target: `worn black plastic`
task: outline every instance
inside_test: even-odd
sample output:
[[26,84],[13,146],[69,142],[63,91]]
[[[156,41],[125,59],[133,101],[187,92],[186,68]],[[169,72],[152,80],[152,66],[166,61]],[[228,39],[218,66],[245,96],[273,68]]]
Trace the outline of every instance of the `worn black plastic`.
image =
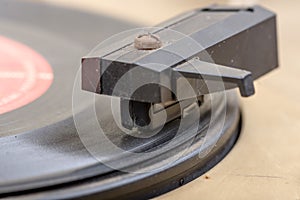
[[[155,50],[144,51],[133,48],[133,43],[124,44],[124,42],[116,43],[114,48],[100,55],[95,54],[82,59],[82,89],[100,94],[120,97],[126,101],[130,101],[131,109],[122,108],[126,104],[121,104],[121,117],[123,126],[130,129],[136,126],[140,126],[140,122],[149,121],[148,106],[152,103],[163,103],[167,101],[180,101],[177,97],[183,88],[178,81],[183,76],[190,82],[194,92],[183,98],[191,98],[238,87],[242,96],[247,97],[255,93],[253,81],[278,66],[276,23],[276,14],[256,5],[248,8],[236,8],[213,6],[208,8],[192,11],[184,17],[175,18],[168,23],[162,24],[158,30],[152,32],[160,36],[163,46]],[[145,81],[157,83],[149,85],[138,91],[135,84]],[[172,97],[166,100],[164,97],[167,91],[161,88],[165,83],[172,92]],[[182,33],[183,37],[178,37],[177,31]],[[120,84],[120,80],[126,73],[128,78],[123,78]],[[138,74],[132,69],[140,69]],[[115,86],[119,81],[119,87]]]
[[[163,102],[160,83],[164,83],[169,82],[171,88],[177,87],[174,79],[178,78],[177,72],[184,76],[200,80],[209,80],[219,77],[217,81],[224,82],[225,89],[230,89],[235,87],[239,87],[242,96],[250,96],[254,94],[253,80],[265,74],[278,66],[276,26],[276,14],[258,6],[240,9],[214,6],[212,7],[191,12],[187,17],[173,20],[171,26],[170,24],[153,33],[159,36],[165,45],[157,50],[147,51],[138,54],[131,47],[132,43],[125,45],[122,43],[114,49],[102,56],[93,55],[82,59],[82,71],[83,83],[82,88],[96,93],[120,97],[145,102],[156,103]],[[150,76],[157,84],[142,91],[133,93],[131,84],[141,79],[147,80]],[[137,67],[144,69],[144,73],[140,73],[139,77],[133,76],[122,83],[127,87],[114,88],[116,84],[123,75],[132,69]],[[221,90],[220,86],[208,91],[206,87],[198,88],[194,87],[198,95],[202,95]],[[167,29],[172,29],[187,35],[178,39],[170,33],[167,38],[163,36]],[[160,67],[149,65],[149,63],[159,63]],[[201,62],[191,64],[197,57]],[[95,69],[98,69],[99,73],[95,75]],[[167,75],[162,78],[161,74]],[[184,67],[181,65],[190,65]]]

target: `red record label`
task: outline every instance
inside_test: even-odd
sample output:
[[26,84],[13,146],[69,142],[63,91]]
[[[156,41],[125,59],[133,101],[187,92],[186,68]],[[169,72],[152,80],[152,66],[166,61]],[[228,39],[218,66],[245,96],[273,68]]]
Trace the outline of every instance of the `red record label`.
[[29,47],[25,45],[7,38],[0,36],[0,114],[8,112],[21,107],[35,100],[45,93],[50,86],[53,80],[53,73],[51,67],[45,59],[39,54],[35,51]]

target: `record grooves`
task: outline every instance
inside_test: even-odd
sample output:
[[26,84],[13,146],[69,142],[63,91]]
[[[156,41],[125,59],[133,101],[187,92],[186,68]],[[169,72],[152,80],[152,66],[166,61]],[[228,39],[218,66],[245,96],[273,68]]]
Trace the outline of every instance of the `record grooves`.
[[[91,14],[69,9],[57,7],[39,3],[5,0],[0,2],[0,35],[23,44],[29,47],[45,58],[53,70],[53,81],[49,89],[35,100],[23,106],[0,115],[0,197],[26,198],[31,199],[42,198],[53,199],[86,197],[93,198],[101,197],[106,199],[122,197],[135,198],[150,198],[174,189],[194,179],[204,173],[219,162],[230,150],[238,137],[240,126],[240,114],[236,94],[231,91],[227,92],[227,104],[219,107],[219,112],[226,109],[226,122],[217,145],[205,158],[199,158],[199,150],[202,143],[202,136],[208,128],[208,121],[202,121],[197,137],[188,138],[188,134],[183,133],[176,137],[171,137],[179,122],[175,121],[164,128],[160,134],[143,140],[130,138],[122,133],[111,123],[105,127],[112,132],[108,135],[114,143],[127,150],[133,150],[138,152],[151,151],[159,144],[163,146],[170,140],[178,140],[177,145],[156,157],[146,157],[139,160],[132,160],[120,157],[116,162],[120,162],[124,168],[136,169],[141,166],[145,168],[151,167],[163,160],[172,159],[168,156],[181,151],[180,146],[187,142],[192,144],[180,158],[171,164],[147,173],[124,173],[111,168],[101,163],[91,155],[82,143],[79,137],[74,123],[72,109],[72,95],[75,78],[79,68],[80,58],[96,45],[110,36],[127,29],[134,27],[134,25],[103,16]],[[97,114],[106,120],[111,121],[111,114],[103,111],[110,102],[108,98],[96,97],[104,104],[98,108]],[[85,118],[85,109],[92,105],[86,105],[83,97],[79,115]]]

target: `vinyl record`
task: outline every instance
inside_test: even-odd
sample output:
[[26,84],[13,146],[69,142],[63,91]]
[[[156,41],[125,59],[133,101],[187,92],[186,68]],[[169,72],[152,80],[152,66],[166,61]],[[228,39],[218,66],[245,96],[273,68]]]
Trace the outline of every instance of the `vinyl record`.
[[[8,0],[0,2],[0,52],[1,63],[0,70],[1,91],[0,140],[0,197],[47,198],[53,199],[86,197],[95,198],[116,198],[122,196],[134,198],[147,198],[156,196],[187,183],[205,172],[221,160],[231,148],[236,140],[240,129],[240,115],[235,93],[231,91],[226,93],[226,102],[216,94],[215,98],[219,100],[218,112],[222,113],[226,109],[226,117],[225,124],[221,124],[222,120],[215,119],[214,126],[224,125],[215,148],[203,157],[198,157],[202,150],[203,138],[209,127],[211,114],[209,104],[204,110],[204,119],[200,123],[201,129],[197,130],[195,137],[190,137],[188,128],[177,135],[173,134],[178,130],[178,124],[180,120],[176,120],[166,126],[155,136],[143,139],[124,134],[113,121],[112,112],[107,108],[112,99],[105,97],[96,97],[97,101],[95,105],[89,105],[82,99],[79,105],[81,112],[76,113],[79,117],[86,120],[84,134],[94,133],[91,122],[87,116],[86,111],[91,106],[96,106],[96,112],[107,133],[106,136],[116,145],[124,150],[137,153],[157,152],[148,156],[140,156],[138,160],[121,154],[116,158],[107,153],[106,158],[122,168],[137,171],[150,168],[156,170],[148,170],[142,173],[134,173],[117,169],[101,162],[84,146],[74,123],[72,107],[73,87],[80,63],[80,58],[85,55],[96,45],[113,34],[134,27],[133,25],[100,15],[95,15],[74,10],[37,3],[20,2]],[[179,152],[180,157],[170,164],[162,165]],[[165,152],[162,147],[171,141],[175,143]],[[104,153],[107,149],[106,144],[93,144],[98,147],[100,145]],[[190,147],[182,152],[182,147],[188,142]],[[159,164],[159,168],[153,167]]]
[[[111,18],[61,8],[43,4],[18,1],[0,1],[0,37],[18,44],[32,51],[47,63],[49,71],[53,73],[53,80],[46,91],[34,100],[22,106],[4,113],[0,115],[1,163],[0,187],[1,192],[13,190],[15,183],[28,183],[41,177],[48,179],[53,175],[69,172],[96,162],[88,153],[81,144],[76,132],[72,117],[72,93],[75,76],[78,69],[81,57],[86,54],[97,44],[111,35],[132,27],[129,23],[121,22]],[[1,79],[1,88],[10,87],[6,83],[7,79]],[[7,71],[3,65],[0,71]],[[11,71],[10,65],[5,67]],[[8,50],[3,48],[2,52]]]

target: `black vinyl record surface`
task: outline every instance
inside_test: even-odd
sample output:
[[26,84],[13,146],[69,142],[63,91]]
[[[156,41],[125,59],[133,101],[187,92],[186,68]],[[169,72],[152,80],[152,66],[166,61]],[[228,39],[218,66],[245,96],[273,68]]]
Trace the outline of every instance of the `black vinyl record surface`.
[[[0,36],[21,44],[33,50],[39,55],[45,59],[51,68],[53,77],[48,89],[39,96],[30,100],[26,100],[26,104],[2,113],[0,117],[0,197],[47,198],[52,199],[85,197],[96,198],[115,198],[121,196],[146,198],[156,196],[186,183],[202,174],[222,159],[231,148],[235,141],[239,131],[240,115],[235,94],[231,92],[226,93],[227,99],[225,104],[220,103],[218,112],[226,111],[226,122],[216,147],[203,159],[198,156],[204,132],[208,129],[209,118],[200,122],[202,128],[194,138],[190,136],[187,129],[177,136],[171,134],[178,129],[178,119],[171,123],[158,134],[152,137],[144,139],[138,139],[121,132],[116,125],[111,123],[112,113],[106,109],[111,101],[106,97],[102,98],[97,97],[101,104],[96,110],[103,123],[109,139],[118,146],[128,151],[141,152],[150,152],[156,150],[171,140],[175,142],[173,147],[167,151],[159,150],[151,156],[138,159],[123,156],[115,157],[106,156],[116,164],[136,172],[142,168],[148,168],[167,160],[182,150],[180,146],[189,142],[189,147],[176,162],[142,173],[131,173],[115,169],[99,162],[85,147],[78,134],[73,120],[72,103],[72,97],[75,78],[79,68],[81,57],[85,55],[97,44],[115,33],[134,27],[133,25],[100,15],[94,15],[73,10],[37,3],[21,2],[8,0],[0,2]],[[78,115],[82,118],[86,117],[85,109],[94,105],[87,105],[83,98],[81,111]],[[210,116],[209,106],[203,110],[205,115]],[[92,127],[90,121],[86,119],[86,127]],[[4,83],[10,83],[0,79],[3,89]],[[96,131],[88,128],[85,133]],[[107,148],[104,143],[102,148]],[[21,59],[16,56],[16,60]]]
[[134,26],[109,18],[42,4],[14,1],[0,1],[0,35],[21,43],[33,49],[45,58],[53,70],[53,81],[50,87],[43,95],[32,102],[24,106],[0,115],[1,164],[0,187],[1,192],[13,189],[16,182],[23,182],[27,184],[38,178],[60,174],[64,171],[72,171],[96,162],[83,147],[78,139],[72,117],[72,93],[75,76],[79,67],[81,57],[86,54],[97,44],[111,35],[127,29]]

